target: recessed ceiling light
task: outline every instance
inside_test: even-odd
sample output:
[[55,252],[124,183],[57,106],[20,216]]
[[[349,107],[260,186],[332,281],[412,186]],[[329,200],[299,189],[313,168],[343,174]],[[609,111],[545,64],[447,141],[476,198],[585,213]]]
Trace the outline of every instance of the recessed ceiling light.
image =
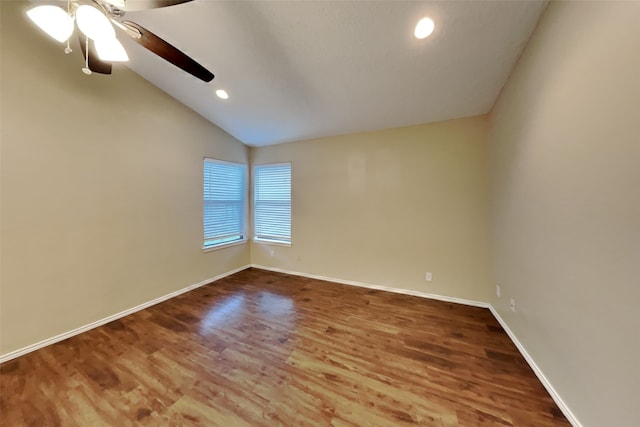
[[424,17],[416,25],[414,33],[415,37],[419,39],[423,39],[429,36],[434,31],[435,25],[432,19],[428,17]]
[[217,91],[216,89],[216,94],[219,98],[224,99],[228,99],[229,97],[228,93],[224,90],[222,89],[218,89]]

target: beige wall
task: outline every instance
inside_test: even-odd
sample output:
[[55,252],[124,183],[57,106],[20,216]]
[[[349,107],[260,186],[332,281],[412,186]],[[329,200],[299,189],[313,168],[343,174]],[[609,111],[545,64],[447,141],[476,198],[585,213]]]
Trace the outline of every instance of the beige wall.
[[45,339],[249,263],[248,244],[208,253],[202,253],[202,160],[204,156],[247,163],[248,148],[122,66],[115,69],[113,76],[85,76],[80,70],[82,59],[77,53],[66,57],[61,48],[26,22],[20,5],[2,0],[1,51],[1,256],[1,354]]
[[[491,115],[491,163],[493,263],[494,283],[502,285],[502,298],[491,301],[584,426],[638,426],[640,367],[640,157],[640,2],[552,2]],[[507,306],[509,297],[516,299],[517,312],[511,313]]]
[[[252,164],[292,161],[292,248],[252,243],[252,263],[337,278],[474,300],[486,301],[488,297],[488,280],[486,130],[486,118],[479,117],[439,123],[329,138],[251,149]],[[433,283],[424,281],[427,270],[433,273]]]

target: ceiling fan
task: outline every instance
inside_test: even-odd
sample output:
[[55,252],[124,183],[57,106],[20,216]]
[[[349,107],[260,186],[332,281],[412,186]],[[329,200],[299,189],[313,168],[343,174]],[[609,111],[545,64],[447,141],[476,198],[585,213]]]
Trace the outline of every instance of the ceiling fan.
[[193,59],[172,45],[137,23],[122,19],[127,11],[152,9],[177,5],[189,2],[194,0],[66,0],[66,10],[57,5],[39,5],[28,10],[27,15],[37,25],[49,35],[61,43],[67,42],[65,53],[71,53],[69,41],[77,25],[78,30],[77,34],[85,60],[85,66],[81,70],[87,74],[97,73],[112,74],[112,63],[128,61],[128,55],[116,36],[116,28],[147,49],[202,81],[209,82],[215,78],[213,74]]

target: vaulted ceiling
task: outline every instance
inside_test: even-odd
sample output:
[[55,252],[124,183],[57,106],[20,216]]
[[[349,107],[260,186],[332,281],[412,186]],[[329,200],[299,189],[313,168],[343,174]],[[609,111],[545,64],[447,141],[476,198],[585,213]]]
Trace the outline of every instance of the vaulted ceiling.
[[[176,6],[127,13],[126,18],[142,25],[190,55],[216,75],[212,83],[205,83],[190,76],[129,40],[122,40],[131,58],[128,66],[143,77],[243,142],[254,146],[430,122],[482,114],[490,110],[546,6],[547,1],[391,1],[230,1],[197,0]],[[425,15],[435,20],[435,32],[425,40],[418,40],[413,35],[414,26]],[[230,98],[222,101],[215,94],[216,89],[226,89]]]

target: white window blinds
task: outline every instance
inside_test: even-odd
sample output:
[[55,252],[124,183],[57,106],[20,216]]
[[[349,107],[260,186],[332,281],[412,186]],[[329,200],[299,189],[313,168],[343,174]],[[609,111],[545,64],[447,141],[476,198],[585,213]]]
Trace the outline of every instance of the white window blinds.
[[238,241],[246,240],[246,210],[245,205],[246,183],[246,165],[231,163],[210,159],[204,159],[203,225],[204,229],[204,247],[209,248]]
[[254,237],[257,239],[285,243],[291,243],[291,164],[286,162],[281,164],[260,165],[254,167]]

